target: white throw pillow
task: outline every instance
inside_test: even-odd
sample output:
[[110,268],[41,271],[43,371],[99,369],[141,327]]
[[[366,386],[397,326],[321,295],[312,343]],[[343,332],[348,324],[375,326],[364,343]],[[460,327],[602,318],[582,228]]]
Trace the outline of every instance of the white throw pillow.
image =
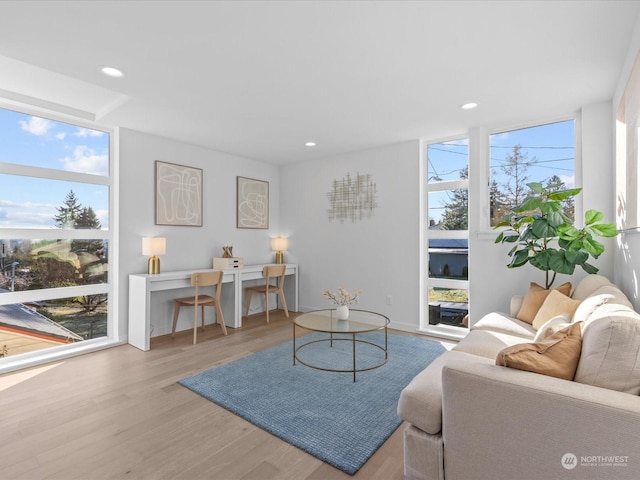
[[582,301],[574,313],[572,321],[575,322],[581,321],[586,322],[593,312],[600,306],[608,302],[609,300],[614,298],[614,296],[610,294],[601,294],[597,295],[594,295],[587,298]]
[[533,341],[534,343],[539,341],[547,336],[546,331],[551,328],[561,325],[568,326],[570,322],[568,314],[560,314],[550,319],[543,324],[538,330],[535,336]]

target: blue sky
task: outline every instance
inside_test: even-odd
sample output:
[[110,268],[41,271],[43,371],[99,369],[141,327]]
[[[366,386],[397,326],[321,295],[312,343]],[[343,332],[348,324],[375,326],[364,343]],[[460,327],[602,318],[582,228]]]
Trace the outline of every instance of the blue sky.
[[[7,110],[0,108],[0,162],[106,176],[109,168],[109,137],[107,133]],[[109,191],[108,186],[43,179],[14,175],[0,174],[0,227],[11,228],[50,228],[56,226],[52,216],[57,214],[56,207],[62,205],[69,191],[73,190],[83,207],[92,207],[104,228],[108,227],[108,213]]]
[[[527,171],[528,183],[536,181],[544,182],[553,175],[558,175],[568,188],[575,186],[574,165],[574,120],[517,130],[501,132],[490,136],[490,153],[493,178],[500,184],[506,181],[506,177],[498,166],[504,164],[506,156],[512,154],[514,145],[520,145],[522,153],[527,155],[527,161],[537,161]],[[431,183],[441,180],[458,180],[460,172],[468,163],[468,142],[464,140],[429,145],[428,175]],[[429,217],[438,222],[450,197],[449,192],[434,192],[429,194]]]

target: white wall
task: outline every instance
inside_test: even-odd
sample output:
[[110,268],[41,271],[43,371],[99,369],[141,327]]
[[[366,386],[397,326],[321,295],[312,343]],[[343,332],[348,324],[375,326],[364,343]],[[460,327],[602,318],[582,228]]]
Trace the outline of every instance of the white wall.
[[[616,245],[616,254],[614,266],[614,281],[632,301],[636,310],[640,310],[640,229],[636,228],[619,233]],[[635,60],[640,49],[640,17],[636,23],[636,27],[627,54],[624,67],[619,78],[612,104],[612,111],[610,121],[615,126],[615,114],[625,89]],[[622,210],[619,214],[623,219],[625,215]],[[615,199],[619,192],[615,192]]]
[[[361,303],[354,307],[380,312],[391,318],[393,328],[412,330],[418,327],[419,269],[419,143],[418,140],[337,156],[325,160],[289,165],[281,168],[281,223],[283,233],[289,236],[290,248],[286,254],[286,261],[300,263],[300,310],[330,308],[331,304],[320,294],[327,288],[333,290],[345,284],[350,291],[362,289]],[[353,178],[357,173],[372,175],[372,181],[377,185],[378,207],[371,218],[360,220],[354,223],[349,220],[342,222],[328,219],[329,202],[327,196],[334,180],[341,180],[349,172]],[[392,296],[392,305],[385,304],[387,295]]]
[[[118,290],[120,295],[119,320],[121,335],[126,335],[128,327],[128,274],[147,272],[147,258],[141,254],[141,238],[145,236],[164,236],[167,242],[167,254],[161,257],[161,271],[210,268],[213,256],[221,256],[223,243],[233,243],[233,255],[244,258],[246,265],[274,261],[270,246],[270,238],[279,234],[279,173],[277,167],[267,164],[121,128],[120,136],[120,269]],[[155,160],[203,168],[203,227],[155,226]],[[236,229],[236,175],[268,181],[270,188],[270,230]],[[171,299],[180,295],[181,291],[156,292],[152,296],[152,337],[170,332],[173,305]],[[188,318],[182,316],[178,329],[187,328]],[[223,313],[231,316],[231,309]]]
[[[420,290],[420,181],[419,177],[420,149],[418,140],[334,157],[320,161],[291,165],[281,168],[281,215],[283,233],[289,235],[291,247],[286,259],[300,264],[300,309],[328,308],[329,304],[320,296],[323,290],[345,284],[351,289],[364,289],[359,307],[381,312],[390,317],[394,328],[412,330],[419,328]],[[512,270],[507,268],[509,245],[494,245],[496,233],[478,222],[482,203],[479,199],[482,177],[472,172],[470,187],[470,256],[469,261],[471,320],[476,321],[483,315],[493,310],[508,311],[510,296],[526,292],[530,281],[544,283],[544,273],[529,266]],[[603,211],[609,221],[613,221],[613,178],[611,148],[610,101],[584,107],[582,113],[582,134],[578,141],[583,154],[582,195],[583,211],[592,207]],[[356,222],[329,221],[327,213],[329,206],[327,196],[333,181],[358,172],[371,174],[378,188],[380,206],[372,218]],[[593,262],[604,276],[612,277],[614,249],[612,242],[599,260]],[[572,277],[558,276],[555,286],[569,280],[575,285],[587,274],[579,268]],[[392,305],[386,305],[386,295],[393,297]],[[471,145],[472,149],[482,149],[483,145]]]

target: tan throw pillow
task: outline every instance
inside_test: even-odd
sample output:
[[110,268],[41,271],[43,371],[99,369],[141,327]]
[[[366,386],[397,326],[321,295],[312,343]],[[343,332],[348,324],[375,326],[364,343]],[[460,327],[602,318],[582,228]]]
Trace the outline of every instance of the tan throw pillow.
[[554,317],[563,314],[567,314],[569,319],[571,318],[581,302],[573,299],[568,296],[563,294],[556,290],[552,290],[547,296],[542,305],[536,314],[532,323],[534,330],[538,330],[545,322]]
[[[548,290],[539,285],[531,281],[529,290],[523,300],[522,305],[516,316],[516,318],[532,325],[532,323],[538,311],[544,302],[551,290]],[[571,288],[571,282],[567,282],[554,289],[567,296],[570,294]]]
[[498,365],[560,378],[567,380],[573,380],[581,353],[581,323],[575,323],[537,343],[519,344],[508,347],[499,352],[496,359],[496,364]]

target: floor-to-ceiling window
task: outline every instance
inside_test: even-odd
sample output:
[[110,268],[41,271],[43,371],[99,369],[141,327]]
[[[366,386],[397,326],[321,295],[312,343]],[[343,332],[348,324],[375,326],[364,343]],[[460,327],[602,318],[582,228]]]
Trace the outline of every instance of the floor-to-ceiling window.
[[425,146],[423,154],[426,158],[427,222],[427,265],[426,288],[428,324],[440,328],[467,328],[465,318],[469,308],[468,281],[468,259],[469,165],[469,147],[466,137],[444,142],[430,143]]
[[109,295],[111,291],[109,271],[112,237],[110,223],[112,181],[111,168],[112,136],[110,132],[85,123],[64,121],[22,111],[0,108],[0,370],[7,360],[30,359],[46,350],[55,349],[71,350],[79,345],[106,338],[110,335]]

